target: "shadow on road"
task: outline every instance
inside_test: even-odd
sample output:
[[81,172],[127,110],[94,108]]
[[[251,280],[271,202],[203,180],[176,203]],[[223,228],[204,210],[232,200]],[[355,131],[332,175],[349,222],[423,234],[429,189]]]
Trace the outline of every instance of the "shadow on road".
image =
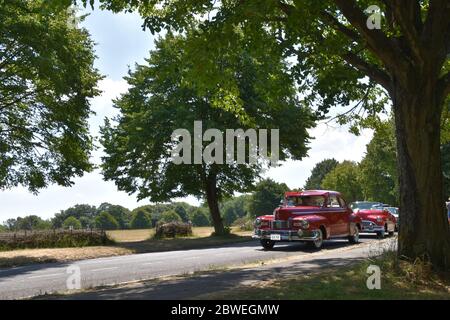
[[[0,269],[0,285],[3,278],[14,277],[14,276],[25,275],[32,272],[49,268],[56,268],[67,267],[73,263],[67,262],[51,262],[50,258],[44,261],[46,263],[36,263],[35,259],[29,262],[34,264],[29,264],[22,266],[8,268],[4,269]],[[31,259],[25,256],[23,257],[15,257],[15,259]],[[42,259],[45,259],[43,256]],[[0,260],[2,259],[4,258],[0,258]]]
[[364,258],[355,258],[350,260],[347,258],[322,258],[318,257],[313,259],[299,263],[292,264],[288,267],[284,266],[266,266],[262,268],[254,269],[245,269],[230,271],[216,271],[204,272],[196,275],[168,280],[154,280],[130,285],[118,288],[111,288],[94,292],[88,292],[67,296],[45,297],[41,297],[41,299],[72,299],[76,300],[80,299],[95,300],[118,300],[137,299],[142,300],[191,299],[198,296],[215,292],[232,289],[238,286],[251,284],[260,281],[265,281],[288,276],[293,276],[301,274],[307,274],[322,268],[337,267],[341,267],[358,261],[362,261]]

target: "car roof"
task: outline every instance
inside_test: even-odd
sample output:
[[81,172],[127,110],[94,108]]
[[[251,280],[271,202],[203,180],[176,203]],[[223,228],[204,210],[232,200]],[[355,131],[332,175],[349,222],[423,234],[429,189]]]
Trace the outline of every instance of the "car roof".
[[328,190],[303,190],[305,191],[287,192],[286,191],[285,196],[324,196],[329,194],[333,194],[340,195],[340,193],[336,191]]
[[381,202],[373,201],[355,201],[352,203],[372,203],[383,204]]

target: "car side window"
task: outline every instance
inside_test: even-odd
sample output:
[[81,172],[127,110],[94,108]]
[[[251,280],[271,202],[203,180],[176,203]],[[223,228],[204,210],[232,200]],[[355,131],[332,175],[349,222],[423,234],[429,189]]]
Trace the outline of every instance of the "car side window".
[[346,207],[346,203],[345,200],[339,197],[338,199],[342,208],[345,208]]
[[336,195],[333,195],[329,196],[329,207],[334,208],[340,208],[341,206],[341,204],[340,204],[337,196]]

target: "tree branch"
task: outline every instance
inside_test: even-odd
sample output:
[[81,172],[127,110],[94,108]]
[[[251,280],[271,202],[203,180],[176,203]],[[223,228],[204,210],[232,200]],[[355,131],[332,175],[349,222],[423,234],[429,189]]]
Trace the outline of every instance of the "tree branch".
[[348,63],[356,69],[364,73],[371,79],[385,88],[389,93],[391,90],[391,83],[389,75],[382,70],[377,67],[377,66],[370,64],[362,59],[352,52],[345,53],[341,57]]
[[441,60],[442,58],[442,53],[439,46],[443,45],[446,46],[444,56],[448,53],[449,34],[450,22],[449,15],[450,17],[450,5],[447,0],[430,0],[427,18],[426,18],[421,36],[421,41],[428,50],[430,52],[436,54],[441,54]]
[[331,14],[325,11],[321,13],[321,15],[324,21],[325,22],[332,27],[338,31],[339,31],[354,41],[359,43],[363,42],[360,40],[362,40],[358,33],[342,24]]
[[420,2],[415,0],[393,0],[389,1],[384,1],[387,8],[391,11],[394,16],[396,21],[400,27],[408,42],[407,45],[413,54],[415,61],[422,65],[424,63],[426,55],[422,49],[423,47],[420,40],[420,33],[422,29],[421,11]]
[[374,53],[383,63],[388,69],[398,69],[399,66],[405,63],[405,59],[402,59],[402,54],[398,49],[382,31],[377,29],[370,30],[367,26],[367,20],[368,18],[358,6],[354,0],[334,0],[334,1],[344,16],[359,32],[366,41],[368,49]]

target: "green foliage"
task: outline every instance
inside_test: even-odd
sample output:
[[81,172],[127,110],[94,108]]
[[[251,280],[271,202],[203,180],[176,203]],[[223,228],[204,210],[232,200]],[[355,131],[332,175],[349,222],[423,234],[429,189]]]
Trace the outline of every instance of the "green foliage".
[[306,181],[304,188],[306,190],[318,190],[323,189],[322,182],[325,176],[330,172],[338,165],[338,161],[333,158],[331,159],[326,159],[321,161],[316,164],[312,171],[310,177]]
[[255,219],[252,217],[249,216],[245,216],[237,219],[233,222],[233,226],[237,227],[242,231],[250,231],[254,229],[254,223]]
[[[74,206],[55,214],[54,218],[52,219],[52,223],[54,228],[61,228],[63,223],[68,217],[72,216],[78,219],[84,225],[82,226],[87,228],[88,224],[92,224],[93,219],[94,219],[98,212],[95,206],[93,206],[86,204],[78,204]],[[82,219],[84,217],[87,219]]]
[[31,215],[23,217],[19,217],[16,219],[8,219],[5,223],[8,229],[12,231],[21,230],[41,230],[50,229],[52,225],[50,221],[44,220],[41,218],[35,215]]
[[0,232],[7,232],[8,230],[8,228],[4,225],[0,225]]
[[95,220],[94,218],[90,218],[85,216],[81,216],[78,220],[79,220],[83,229],[85,229],[94,228],[95,224]]
[[77,229],[81,229],[82,227],[81,222],[76,218],[72,216],[70,216],[64,221],[63,226],[64,229],[71,229],[69,228]]
[[35,192],[51,183],[67,186],[73,185],[72,178],[92,169],[89,159],[92,144],[87,121],[91,113],[89,99],[100,94],[95,85],[101,78],[93,66],[95,58],[92,42],[87,31],[69,23],[76,18],[72,12],[63,7],[48,6],[49,1],[39,0],[33,1],[17,0],[15,1],[1,1],[0,10],[0,183],[0,189],[9,188],[21,185],[28,187],[30,191]]
[[233,224],[235,220],[243,217],[247,215],[247,211],[250,200],[250,195],[243,195],[229,199],[221,203],[220,210],[223,218],[225,226],[229,226]]
[[444,183],[444,195],[446,199],[450,199],[450,143],[447,143],[441,147],[442,165],[443,169]]
[[119,229],[124,229],[128,228],[130,224],[131,214],[130,210],[122,206],[118,205],[114,205],[107,203],[103,203],[98,207],[97,212],[107,212],[113,216],[119,224]]
[[101,212],[95,219],[95,227],[104,230],[114,230],[119,228],[119,225],[117,221],[110,213],[106,212]]
[[337,191],[340,192],[347,203],[353,202],[359,200],[363,198],[362,188],[360,183],[358,180],[359,169],[357,163],[350,161],[344,161],[338,164],[330,173],[326,175],[322,182],[324,189]]
[[192,228],[191,224],[178,222],[176,221],[170,221],[172,222],[162,223],[158,224],[156,227],[154,238],[157,239],[169,238],[182,237],[192,236]]
[[147,213],[143,210],[139,210],[134,214],[133,215],[131,222],[131,228],[134,229],[145,229],[150,228],[152,227],[152,223],[151,219]]
[[398,190],[397,157],[393,119],[388,121],[381,122],[376,126],[374,135],[371,141],[366,147],[367,150],[364,158],[359,165],[359,179],[365,200],[372,201],[377,201],[393,205],[398,207]]
[[187,222],[189,220],[188,215],[186,208],[182,205],[180,204],[176,204],[174,208],[174,211],[179,215],[183,222]]
[[210,226],[211,224],[210,218],[208,214],[207,209],[203,208],[197,208],[191,211],[189,218],[193,225],[197,227]]
[[[187,49],[196,60],[191,77],[186,81],[195,81],[197,86],[204,88],[212,88],[221,83],[226,100],[233,100],[236,84],[230,72],[226,72],[217,61],[218,57],[240,46],[241,39],[245,37],[245,43],[253,56],[265,56],[269,59],[281,53],[293,58],[292,75],[298,81],[299,89],[308,105],[317,105],[319,110],[325,114],[332,106],[348,106],[353,101],[362,101],[358,106],[370,110],[370,116],[383,109],[387,94],[376,85],[378,78],[371,81],[361,81],[368,75],[373,76],[367,69],[367,64],[374,68],[382,68],[380,60],[369,50],[363,37],[358,36],[358,29],[347,23],[335,1],[327,1],[307,0],[283,2],[269,0],[257,1],[201,1],[193,0],[170,2],[162,1],[145,1],[101,0],[102,6],[115,12],[126,11],[138,11],[144,19],[144,26],[154,33],[164,29],[179,32],[189,32],[193,26],[199,26],[200,30],[191,40]],[[359,116],[356,111],[339,118],[343,123]],[[363,0],[358,2],[362,10],[375,3]],[[239,113],[239,101],[232,106]],[[354,63],[355,58],[366,68]],[[336,22],[343,22],[342,27],[337,27]],[[389,24],[382,23],[383,29]],[[349,32],[339,32],[348,28]],[[383,8],[382,4],[376,1],[379,6]]]
[[179,222],[183,221],[182,220],[180,216],[174,210],[171,210],[163,212],[158,222],[159,223]]
[[252,218],[254,217],[267,214],[271,214],[275,208],[279,206],[281,201],[284,197],[284,193],[289,190],[286,184],[282,183],[278,183],[270,179],[266,179],[261,181],[256,185],[255,190],[252,194],[248,204],[248,211]]

